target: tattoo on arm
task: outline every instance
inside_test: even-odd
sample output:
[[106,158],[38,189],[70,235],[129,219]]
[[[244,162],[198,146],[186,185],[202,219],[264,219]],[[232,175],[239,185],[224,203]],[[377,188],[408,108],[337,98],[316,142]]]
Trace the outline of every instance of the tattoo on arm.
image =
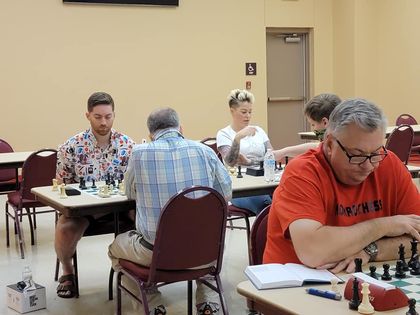
[[233,141],[230,150],[224,158],[226,163],[231,166],[235,165],[239,157],[240,143],[235,141]]

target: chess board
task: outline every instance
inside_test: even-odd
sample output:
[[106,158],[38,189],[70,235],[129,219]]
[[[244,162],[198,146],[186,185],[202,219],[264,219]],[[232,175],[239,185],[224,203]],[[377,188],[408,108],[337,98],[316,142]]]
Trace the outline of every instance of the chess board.
[[[393,280],[386,281],[385,282],[395,286],[399,288],[406,294],[409,299],[416,299],[418,305],[420,303],[420,275],[410,275],[410,271],[406,271],[406,278],[401,279],[395,278],[395,273],[396,269],[394,264],[389,270]],[[383,273],[383,268],[381,267],[376,270],[379,280],[383,281],[381,280],[381,276]],[[368,276],[370,271],[363,270]]]
[[109,193],[110,196],[108,197],[103,197],[99,195],[99,187],[102,186],[97,184],[97,188],[92,188],[89,186],[87,186],[87,189],[83,190],[78,187],[76,188],[82,192],[87,193],[95,197],[100,199],[107,198],[114,198],[118,196],[123,196],[119,193],[119,189],[116,187],[113,188]]

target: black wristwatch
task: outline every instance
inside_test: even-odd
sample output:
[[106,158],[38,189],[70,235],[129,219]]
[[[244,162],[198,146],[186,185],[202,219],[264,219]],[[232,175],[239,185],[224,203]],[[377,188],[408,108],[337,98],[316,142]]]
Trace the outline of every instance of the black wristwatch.
[[370,258],[369,257],[369,262],[373,261],[375,260],[378,253],[378,247],[376,243],[377,242],[372,242],[364,248],[364,251],[368,254]]

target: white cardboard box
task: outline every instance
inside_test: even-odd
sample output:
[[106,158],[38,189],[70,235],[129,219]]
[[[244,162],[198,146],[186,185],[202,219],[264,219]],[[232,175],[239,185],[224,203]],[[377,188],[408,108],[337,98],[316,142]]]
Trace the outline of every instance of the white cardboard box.
[[46,308],[46,291],[45,287],[36,284],[36,289],[24,293],[18,289],[16,284],[12,284],[7,286],[6,294],[7,306],[21,313],[25,313],[30,312],[41,309]]

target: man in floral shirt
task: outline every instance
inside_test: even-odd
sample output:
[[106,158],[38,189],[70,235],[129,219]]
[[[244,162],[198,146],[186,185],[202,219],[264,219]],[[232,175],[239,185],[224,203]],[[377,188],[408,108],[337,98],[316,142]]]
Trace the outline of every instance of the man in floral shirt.
[[[134,142],[127,136],[116,131],[112,127],[115,116],[113,99],[109,94],[102,92],[97,92],[89,96],[86,116],[90,123],[91,128],[72,137],[59,147],[58,151],[57,170],[56,176],[59,182],[66,183],[72,183],[79,182],[82,177],[86,182],[104,180],[109,176],[119,179],[126,169]],[[93,217],[66,217],[62,215],[57,222],[55,236],[55,249],[63,269],[63,275],[60,279],[60,283],[57,289],[57,296],[64,298],[73,298],[76,293],[74,272],[72,262],[72,257],[76,249],[77,244],[89,224],[89,220],[96,219],[101,215]]]

